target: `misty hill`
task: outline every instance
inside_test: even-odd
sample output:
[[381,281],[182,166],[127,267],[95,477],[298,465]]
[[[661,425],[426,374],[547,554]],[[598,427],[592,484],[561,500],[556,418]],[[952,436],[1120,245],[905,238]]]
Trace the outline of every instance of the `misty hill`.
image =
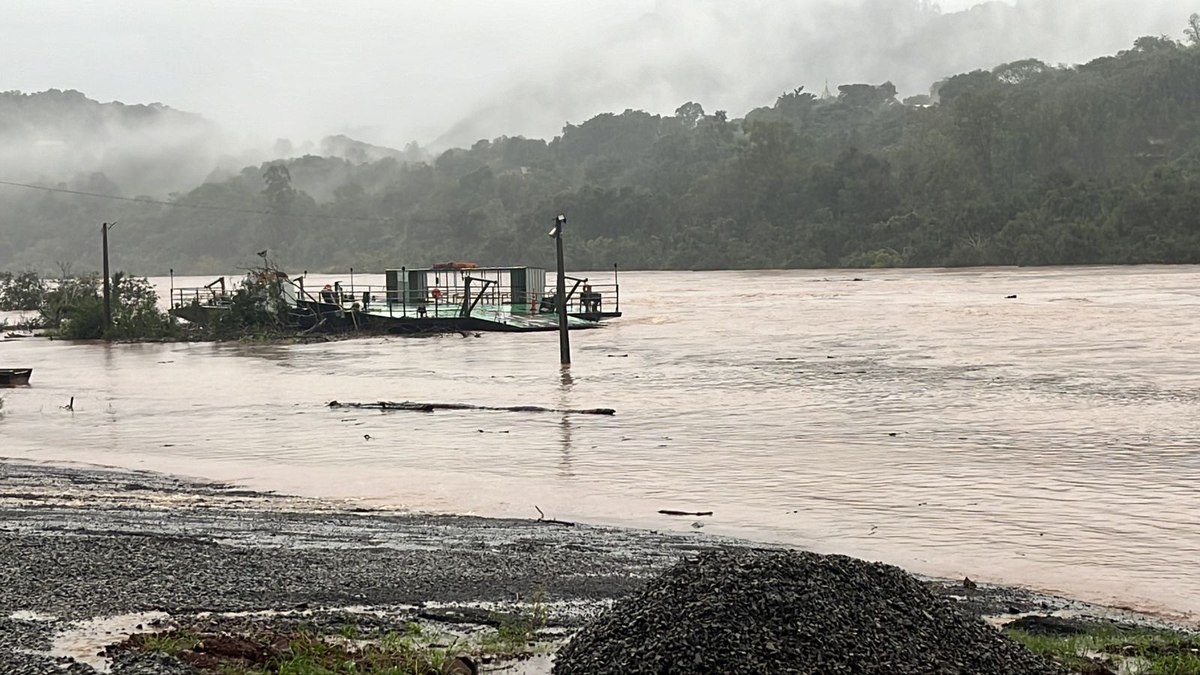
[[687,100],[701,101],[709,108],[724,108],[737,116],[784,91],[800,86],[814,92],[846,82],[893,82],[902,98],[927,93],[930,84],[952,75],[1033,56],[1051,64],[1078,63],[1123,49],[1136,35],[1177,35],[1190,10],[1183,0],[1140,0],[1131,12],[1129,0],[1014,0],[978,2],[958,12],[939,8],[967,4],[924,0],[744,0],[736,3],[657,3],[651,11],[597,37],[594,43],[556,53],[546,64],[534,63],[478,92],[469,113],[448,126],[433,145],[442,149],[502,133],[540,136],[559,130],[564,120],[583,120],[601,112],[629,108],[666,112]]
[[313,154],[342,158],[359,164],[391,157],[403,161],[420,161],[429,157],[413,143],[403,151],[369,144],[342,135],[328,136],[317,144],[303,143],[298,147],[286,138],[269,144],[248,142],[230,134],[200,115],[181,111],[159,103],[132,105],[116,102],[101,103],[76,90],[51,90],[37,93],[0,92],[0,179],[18,182],[33,182],[130,197],[141,195],[164,197],[170,193],[189,190],[206,181],[229,179],[248,164],[275,158],[286,158]]
[[444,152],[432,161],[307,156],[246,167],[226,180],[209,182],[178,198],[179,207],[151,206],[52,194],[0,192],[0,267],[49,266],[55,261],[94,261],[96,254],[94,224],[102,219],[121,221],[113,242],[119,264],[141,273],[221,271],[254,261],[253,252],[266,247],[288,269],[371,269],[467,258],[483,264],[552,264],[553,250],[544,234],[555,213],[568,214],[568,249],[572,268],[695,268],[1200,262],[1200,83],[1200,34],[1188,46],[1160,37],[1139,38],[1131,48],[1078,66],[1055,66],[1028,58],[931,82],[932,97],[904,99],[891,82],[835,85],[828,96],[794,88],[739,119],[690,101],[668,116],[634,110],[602,114],[566,127],[553,141],[504,136]]
[[430,159],[429,155],[425,152],[415,143],[411,143],[403,150],[380,146],[356,140],[342,134],[324,137],[320,143],[319,156],[341,158],[356,163],[367,163],[389,158],[407,162],[416,162]]
[[182,112],[161,104],[127,105],[118,102],[100,103],[77,91],[50,90],[32,94],[0,92],[0,176],[13,181],[41,181],[95,187],[94,174],[103,173],[110,191],[122,194],[161,194],[193,187],[222,162],[220,148],[227,145],[219,129],[199,115]]

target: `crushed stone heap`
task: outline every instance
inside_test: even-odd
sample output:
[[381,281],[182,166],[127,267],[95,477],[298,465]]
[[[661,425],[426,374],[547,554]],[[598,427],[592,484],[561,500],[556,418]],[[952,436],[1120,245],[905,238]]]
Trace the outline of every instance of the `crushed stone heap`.
[[968,616],[929,592],[920,581],[898,568],[842,556],[775,550],[734,549],[713,551],[675,565],[584,627],[555,657],[554,675],[713,674],[776,673],[924,675],[949,674],[1059,675],[1064,671],[1006,638],[976,617]]

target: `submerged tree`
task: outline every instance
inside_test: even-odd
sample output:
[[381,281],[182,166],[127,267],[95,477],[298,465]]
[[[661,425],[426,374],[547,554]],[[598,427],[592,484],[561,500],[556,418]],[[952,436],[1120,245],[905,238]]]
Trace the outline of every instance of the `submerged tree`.
[[47,290],[46,284],[35,271],[30,270],[14,275],[7,272],[0,273],[0,311],[33,311],[40,308],[44,300]]
[[55,331],[59,336],[69,339],[93,339],[110,338],[130,340],[159,339],[175,335],[178,328],[168,315],[157,307],[158,296],[150,282],[145,277],[133,277],[119,271],[113,275],[111,288],[112,330],[106,331],[101,275],[93,273],[76,277],[64,268],[63,275],[46,294],[39,309],[44,326]]

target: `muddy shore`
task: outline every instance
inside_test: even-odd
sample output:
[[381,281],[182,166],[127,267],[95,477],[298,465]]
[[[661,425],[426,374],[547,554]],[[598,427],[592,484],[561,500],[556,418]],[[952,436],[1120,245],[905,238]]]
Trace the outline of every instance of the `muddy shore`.
[[[345,624],[348,614],[362,618],[355,625],[421,623],[462,636],[496,627],[505,617],[527,614],[532,602],[547,614],[542,633],[548,652],[582,622],[678,559],[705,549],[753,545],[706,535],[603,528],[547,522],[420,514],[351,508],[335,503],[242,490],[235,486],[99,467],[39,464],[0,458],[0,663],[5,673],[157,672],[115,666],[103,648],[126,640],[130,633],[221,622]],[[992,587],[965,588],[961,581],[927,580],[931,587],[975,614],[999,620],[1025,614],[1056,613],[1146,621],[1153,619],[1016,589]],[[515,672],[548,672],[549,658],[544,653]]]

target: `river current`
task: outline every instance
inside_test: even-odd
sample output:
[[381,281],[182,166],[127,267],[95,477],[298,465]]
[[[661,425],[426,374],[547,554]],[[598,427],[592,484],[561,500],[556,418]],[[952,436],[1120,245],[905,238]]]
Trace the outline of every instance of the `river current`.
[[[1200,579],[1191,566],[1200,556],[1200,270],[1194,267],[1094,267],[1076,268],[855,271],[627,272],[620,277],[623,316],[603,328],[571,333],[574,364],[563,373],[555,333],[364,339],[301,345],[183,344],[85,344],[20,338],[0,343],[0,367],[35,367],[31,388],[0,390],[0,456],[159,470],[362,504],[496,516],[547,517],[604,524],[711,532],[883,560],[920,573],[1011,583],[1096,601],[1191,616],[1200,611]],[[380,400],[617,409],[614,417],[529,412],[447,411],[427,413],[329,409],[330,401]],[[667,517],[657,510],[714,511],[713,517]],[[355,283],[382,283],[382,275],[359,275]],[[176,287],[210,280],[174,279]]]

